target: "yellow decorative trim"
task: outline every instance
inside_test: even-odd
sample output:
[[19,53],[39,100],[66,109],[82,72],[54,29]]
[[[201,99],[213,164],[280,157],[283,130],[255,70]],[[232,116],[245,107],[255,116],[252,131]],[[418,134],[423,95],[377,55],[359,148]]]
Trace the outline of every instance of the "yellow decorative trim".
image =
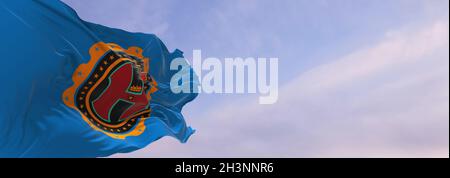
[[[77,88],[88,78],[90,73],[99,61],[104,54],[110,50],[118,52],[123,52],[130,55],[140,58],[144,61],[144,71],[148,72],[149,68],[149,59],[144,57],[142,53],[144,51],[138,47],[129,47],[128,49],[124,49],[120,46],[114,43],[110,43],[98,42],[89,49],[89,53],[91,58],[88,62],[84,64],[80,64],[74,72],[72,76],[73,85],[64,91],[62,98],[65,104],[79,112],[81,116],[92,128],[105,134],[113,138],[118,139],[124,139],[129,136],[138,136],[143,133],[146,127],[144,121],[147,119],[142,117],[132,130],[125,134],[119,134],[108,132],[103,131],[105,130],[100,129],[101,125],[95,125],[75,106],[75,101],[74,101]],[[157,91],[157,85],[156,81],[152,80],[151,84],[152,86],[150,90],[146,95],[147,99],[150,101],[151,97],[150,94]],[[119,54],[118,55],[121,60],[128,60]],[[102,62],[107,63],[112,59],[106,59]],[[86,107],[82,105],[81,107]],[[119,132],[121,130],[116,130]]]

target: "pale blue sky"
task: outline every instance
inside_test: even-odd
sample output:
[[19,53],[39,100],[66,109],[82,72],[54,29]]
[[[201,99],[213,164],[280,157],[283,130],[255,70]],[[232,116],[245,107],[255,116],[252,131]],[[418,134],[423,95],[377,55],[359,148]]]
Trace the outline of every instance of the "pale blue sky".
[[244,156],[281,157],[367,156],[374,157],[399,156],[403,157],[448,156],[449,137],[448,52],[448,0],[232,0],[132,0],[128,1],[112,0],[64,0],[85,20],[130,31],[157,34],[171,50],[178,48],[185,52],[185,57],[191,58],[193,49],[201,49],[205,57],[279,57],[280,97],[278,104],[267,106],[258,105],[255,95],[201,95],[186,107],[184,113],[188,121],[198,131],[187,144],[180,144],[169,138],[165,138],[140,151],[116,156],[151,157],[216,157]]

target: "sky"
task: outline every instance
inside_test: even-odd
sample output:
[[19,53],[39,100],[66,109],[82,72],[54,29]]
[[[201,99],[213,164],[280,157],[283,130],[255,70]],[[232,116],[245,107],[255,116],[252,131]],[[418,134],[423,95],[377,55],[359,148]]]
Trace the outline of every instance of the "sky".
[[187,121],[197,131],[184,145],[169,137],[165,137],[143,149],[130,153],[113,155],[112,157],[449,157],[449,0],[443,0],[258,0],[131,0],[127,1],[113,0],[62,0],[74,8],[82,19],[92,22],[133,32],[152,33],[158,35],[171,50],[181,49],[188,60],[192,60],[192,50],[201,49],[203,56],[220,58],[231,57],[279,57],[279,98],[277,103],[272,105],[259,105],[256,94],[202,94],[184,108],[183,113]]

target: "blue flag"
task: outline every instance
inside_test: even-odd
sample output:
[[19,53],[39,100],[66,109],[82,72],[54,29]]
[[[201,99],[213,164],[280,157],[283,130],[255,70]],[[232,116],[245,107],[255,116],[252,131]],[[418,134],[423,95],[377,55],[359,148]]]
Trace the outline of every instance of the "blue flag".
[[[0,84],[0,157],[97,157],[108,156],[115,153],[126,153],[142,148],[164,136],[172,136],[184,143],[194,131],[187,126],[180,112],[183,106],[196,97],[196,93],[173,93],[169,85],[172,77],[179,71],[170,70],[171,60],[183,58],[181,51],[169,52],[165,46],[154,34],[131,33],[83,21],[77,16],[76,12],[62,2],[55,0],[1,0],[0,5],[0,52],[1,56]],[[191,80],[187,84],[193,88],[195,83]]]

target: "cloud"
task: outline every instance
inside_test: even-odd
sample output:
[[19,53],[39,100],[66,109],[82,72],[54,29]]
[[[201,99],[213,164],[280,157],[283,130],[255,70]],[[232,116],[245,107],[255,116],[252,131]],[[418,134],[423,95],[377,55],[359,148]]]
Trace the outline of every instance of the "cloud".
[[[126,1],[114,0],[81,1],[63,0],[63,1],[76,10],[80,17],[84,20],[116,28],[125,29],[134,32],[142,32],[151,33],[159,35],[164,35],[169,29],[168,19],[173,5],[173,1],[158,1],[157,3],[153,1],[143,0]],[[162,9],[168,9],[163,11]]]
[[255,99],[247,97],[224,104],[197,116],[194,125],[198,130],[188,144],[180,144],[173,139],[165,138],[140,151],[128,154],[119,154],[114,156],[153,157],[448,157],[449,139],[449,35],[448,18],[431,23],[389,32],[377,43],[369,47],[355,50],[349,54],[308,70],[281,88],[279,103],[268,106],[255,104]]

